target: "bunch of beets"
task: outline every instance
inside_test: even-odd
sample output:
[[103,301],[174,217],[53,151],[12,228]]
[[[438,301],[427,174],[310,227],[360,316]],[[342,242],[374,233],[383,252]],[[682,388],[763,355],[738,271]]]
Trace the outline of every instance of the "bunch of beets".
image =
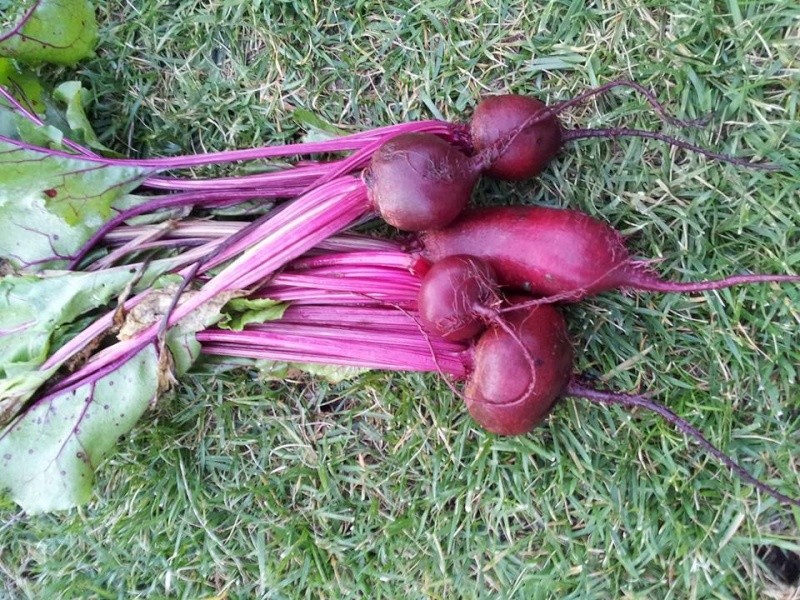
[[[646,396],[597,389],[574,370],[574,352],[559,305],[617,289],[673,293],[691,293],[759,282],[799,282],[799,276],[746,274],[713,281],[678,283],[661,278],[644,261],[631,258],[621,234],[605,223],[578,211],[538,206],[467,207],[481,175],[512,181],[528,180],[542,171],[566,142],[588,138],[638,137],[652,139],[746,168],[776,170],[778,166],[718,154],[657,132],[629,129],[563,129],[557,115],[580,102],[619,86],[639,91],[664,121],[677,126],[701,125],[672,118],[648,91],[631,81],[614,81],[552,107],[530,97],[511,95],[487,97],[479,103],[468,126],[430,120],[393,126],[319,142],[165,159],[107,159],[73,143],[70,150],[89,162],[152,168],[154,172],[140,187],[149,200],[108,219],[68,261],[71,270],[97,271],[117,265],[141,266],[167,256],[182,281],[163,303],[164,291],[146,290],[129,298],[60,350],[56,361],[79,360],[31,402],[83,386],[153,343],[165,354],[164,333],[215,298],[235,297],[280,303],[284,309],[280,317],[248,324],[239,329],[208,326],[195,334],[204,354],[290,362],[439,372],[464,401],[470,414],[484,429],[502,435],[525,435],[544,420],[561,397],[654,410],[748,482],[782,502],[800,506],[800,502],[755,479],[682,418]],[[305,156],[304,160],[259,174],[207,179],[161,174],[195,166],[278,157]],[[158,318],[121,339],[111,338],[120,319],[152,306],[155,297],[162,300]],[[401,242],[346,232],[375,214],[404,233]],[[215,211],[268,202],[276,203],[246,219],[222,217]],[[135,216],[172,214],[157,223],[142,224]],[[347,158],[319,158],[349,151]]]

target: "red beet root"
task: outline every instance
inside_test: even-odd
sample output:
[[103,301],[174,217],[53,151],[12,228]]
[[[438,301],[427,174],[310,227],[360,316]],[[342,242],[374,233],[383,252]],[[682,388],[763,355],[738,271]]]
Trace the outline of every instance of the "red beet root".
[[710,443],[698,429],[666,407],[644,395],[599,390],[581,381],[579,376],[570,375],[573,362],[573,351],[569,342],[563,317],[552,305],[525,306],[524,300],[516,299],[507,313],[508,318],[491,325],[476,344],[474,355],[474,370],[467,383],[465,398],[470,415],[488,431],[502,435],[518,435],[527,433],[544,420],[561,396],[571,396],[604,405],[614,404],[652,411],[694,440],[707,452],[739,477],[784,504],[800,507],[800,500],[787,496],[752,475],[733,459]]
[[557,309],[548,304],[531,308],[509,311],[506,316],[507,329],[494,323],[482,334],[475,347],[474,368],[465,391],[466,403],[470,414],[484,429],[502,435],[519,435],[529,432],[545,418],[568,384],[573,364],[573,350],[568,338],[564,318]]
[[604,405],[616,404],[631,408],[642,408],[653,412],[695,441],[709,454],[745,481],[784,504],[800,507],[800,500],[786,495],[755,477],[729,456],[710,443],[698,429],[666,407],[647,396],[600,390],[581,381],[579,376],[570,375],[573,364],[573,351],[569,341],[563,317],[552,305],[525,306],[524,300],[515,299],[515,305],[510,306],[506,319],[493,323],[476,344],[474,355],[474,370],[467,383],[465,398],[470,415],[488,431],[502,435],[521,435],[529,432],[544,420],[561,396],[571,396]]
[[475,257],[460,255],[453,255],[434,263],[423,279],[420,287],[418,306],[421,321],[425,327],[450,341],[465,341],[477,335],[485,328],[487,319],[497,315],[496,310],[501,302],[497,291],[498,285],[493,271],[486,262]]
[[424,256],[434,262],[454,254],[474,255],[486,260],[494,270],[500,284],[526,290],[530,293],[561,301],[576,301],[588,296],[619,288],[655,291],[692,293],[749,283],[768,282],[799,282],[800,277],[789,275],[743,275],[705,282],[680,283],[664,280],[647,268],[644,262],[633,260],[626,249],[621,234],[608,225],[579,211],[532,206],[515,206],[477,209],[466,212],[450,226],[444,229],[426,232],[420,235]]
[[754,163],[741,158],[713,152],[685,141],[659,132],[626,128],[584,128],[564,130],[556,116],[563,111],[584,101],[589,97],[603,94],[616,87],[628,87],[642,94],[662,120],[676,126],[695,126],[706,123],[705,119],[694,121],[683,121],[670,116],[652,93],[637,83],[626,80],[616,80],[587,91],[573,98],[551,106],[533,98],[512,94],[486,97],[478,104],[471,120],[472,143],[476,152],[475,163],[488,175],[499,179],[520,180],[532,177],[541,172],[565,143],[579,139],[632,137],[657,140],[679,148],[700,154],[708,158],[749,168],[767,170],[781,170],[781,166],[771,163]]
[[435,135],[424,133],[411,133],[397,136],[386,143],[375,153],[369,166],[365,171],[364,178],[370,200],[374,208],[386,222],[404,231],[417,231],[444,227],[454,220],[468,203],[480,173],[475,167],[472,160],[455,147]]
[[547,108],[545,104],[533,98],[519,95],[489,96],[480,102],[471,119],[472,142],[477,153],[491,152],[483,159],[488,165],[484,172],[491,177],[512,181],[526,179],[540,173],[557,153],[562,145],[562,128],[555,115],[548,116],[542,122],[523,130],[505,147],[493,149],[495,143],[509,136],[529,119]]

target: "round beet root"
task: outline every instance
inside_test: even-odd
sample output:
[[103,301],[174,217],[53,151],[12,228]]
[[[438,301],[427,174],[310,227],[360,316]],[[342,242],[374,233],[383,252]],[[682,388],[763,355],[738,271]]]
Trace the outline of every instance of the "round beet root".
[[545,104],[533,98],[519,95],[488,96],[478,104],[471,120],[472,141],[475,150],[481,158],[480,162],[486,165],[485,173],[494,178],[514,181],[530,178],[540,173],[559,150],[562,144],[562,127],[554,114],[521,130],[522,126],[546,108]]
[[453,255],[445,258],[433,264],[422,280],[418,298],[418,308],[423,325],[431,331],[450,341],[466,341],[478,335],[485,328],[487,319],[492,315],[496,316],[496,310],[500,303],[496,278],[493,270],[486,262],[476,257],[464,255]]
[[593,96],[602,94],[615,87],[628,87],[640,92],[664,121],[677,126],[697,126],[706,120],[685,121],[669,116],[653,94],[633,81],[617,80],[589,90],[573,98],[549,107],[539,100],[519,95],[502,95],[486,97],[477,105],[470,126],[473,146],[476,152],[474,159],[476,166],[492,177],[508,180],[523,180],[539,174],[565,143],[583,139],[598,138],[613,139],[627,137],[658,140],[678,148],[698,153],[711,159],[760,170],[783,170],[782,166],[771,163],[754,163],[746,159],[714,152],[683,140],[659,132],[626,128],[585,128],[564,130],[558,119],[559,114]]
[[374,154],[369,167],[365,170],[364,179],[370,200],[374,208],[386,222],[404,231],[419,231],[444,227],[455,219],[467,204],[480,173],[465,154],[441,138],[428,133],[412,133],[400,135],[388,141]]
[[553,305],[540,305],[508,312],[504,315],[507,328],[496,322],[490,325],[477,342],[474,354],[474,370],[469,379],[465,392],[467,408],[472,417],[486,430],[503,435],[519,435],[529,432],[545,418],[568,385],[573,365],[573,350],[568,337],[564,318]]

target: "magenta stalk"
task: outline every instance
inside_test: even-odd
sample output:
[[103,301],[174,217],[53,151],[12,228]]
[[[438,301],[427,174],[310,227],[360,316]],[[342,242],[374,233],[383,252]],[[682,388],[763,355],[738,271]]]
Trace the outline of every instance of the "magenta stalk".
[[[263,221],[249,233],[219,252],[212,262],[214,266],[232,261],[210,279],[193,295],[183,299],[170,314],[167,326],[171,326],[220,294],[245,290],[264,280],[293,259],[308,251],[321,241],[346,229],[370,210],[364,185],[358,178],[343,177],[289,203],[273,217]],[[161,329],[160,323],[146,328],[131,339],[119,342],[95,355],[80,369],[61,380],[49,393],[59,392],[77,387],[109,366],[133,355],[147,346],[157,342]],[[182,270],[182,276],[198,271],[196,263]],[[212,267],[204,265],[206,271]]]

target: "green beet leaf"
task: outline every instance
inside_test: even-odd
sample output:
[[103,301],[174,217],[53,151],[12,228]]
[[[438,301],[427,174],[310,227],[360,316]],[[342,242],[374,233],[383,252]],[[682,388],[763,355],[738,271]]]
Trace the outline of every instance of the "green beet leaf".
[[64,335],[69,329],[68,325],[90,311],[105,306],[136,280],[139,287],[151,285],[162,270],[155,263],[144,275],[129,267],[118,267],[96,272],[50,272],[40,275],[7,276],[0,278],[0,369],[0,427],[14,417],[22,406],[55,370],[39,371],[39,367],[52,355],[52,351],[65,343]]
[[[112,449],[117,439],[130,430],[146,409],[171,382],[190,367],[199,354],[200,346],[194,334],[218,321],[222,307],[232,294],[221,294],[171,328],[167,335],[167,352],[159,354],[160,345],[155,336],[144,342],[144,347],[130,358],[124,357],[93,374],[87,374],[74,389],[38,397],[0,432],[0,490],[6,489],[13,500],[29,513],[45,512],[70,508],[87,502],[90,498],[94,469]],[[119,334],[123,344],[129,344],[152,325],[160,321],[174,294],[174,285],[154,290],[151,295],[129,312]],[[80,369],[72,376],[80,376]]]
[[[0,58],[0,83],[19,100],[32,112],[41,113],[45,111],[44,86],[30,69],[23,68],[10,59],[6,58]],[[0,98],[0,106],[4,105],[4,100]]]
[[63,132],[69,139],[82,145],[100,151],[107,157],[114,153],[99,141],[86,115],[85,106],[88,100],[89,93],[78,81],[67,81],[57,86],[53,92],[53,98],[64,107],[64,116],[67,126]]
[[90,499],[94,471],[104,457],[109,453],[120,436],[128,432],[158,393],[159,363],[155,346],[150,344],[118,368],[101,378],[88,382],[76,389],[42,399],[0,432],[0,487],[29,514],[66,509],[85,503]]
[[0,58],[0,83],[29,113],[33,113],[43,124],[38,124],[17,110],[7,98],[0,97],[0,135],[42,147],[58,150],[68,150],[64,143],[64,138],[100,152],[107,157],[120,157],[100,142],[88,119],[85,108],[89,98],[89,92],[77,81],[63,82],[54,89],[46,88],[31,70],[21,68],[11,60]]
[[16,112],[0,106],[0,135],[15,140],[21,140],[37,146],[59,150],[63,150],[64,130],[46,122],[42,126],[34,123]]
[[0,56],[10,57],[23,62],[45,62],[68,65],[73,65],[82,59],[92,55],[98,38],[98,30],[93,6],[89,0],[31,0],[14,4],[13,20],[3,19],[4,30],[0,35]]
[[289,305],[288,304],[266,298],[250,298],[238,297],[229,301],[223,308],[223,317],[217,325],[221,328],[240,332],[248,324],[264,323],[268,321],[280,319]]
[[105,305],[120,293],[137,275],[136,269],[118,267],[96,272],[51,272],[41,275],[7,276],[0,278],[0,334],[4,342],[0,346],[0,376],[4,379],[42,363],[48,355],[52,337],[57,330],[88,311]]
[[296,123],[304,128],[306,132],[302,138],[302,142],[316,142],[330,140],[342,135],[346,135],[348,132],[330,123],[311,111],[301,108],[295,108],[292,113],[292,118]]
[[45,268],[63,268],[68,260],[111,215],[116,201],[137,187],[151,171],[143,168],[107,166],[77,158],[55,155],[44,150],[28,149],[10,142],[0,142],[0,256],[19,269],[35,271]]
[[292,377],[296,377],[298,373],[303,373],[326,380],[332,384],[338,384],[344,381],[357,378],[370,371],[370,368],[308,363],[275,361],[267,360],[256,360],[253,364],[257,368],[260,377],[268,381],[281,381]]

